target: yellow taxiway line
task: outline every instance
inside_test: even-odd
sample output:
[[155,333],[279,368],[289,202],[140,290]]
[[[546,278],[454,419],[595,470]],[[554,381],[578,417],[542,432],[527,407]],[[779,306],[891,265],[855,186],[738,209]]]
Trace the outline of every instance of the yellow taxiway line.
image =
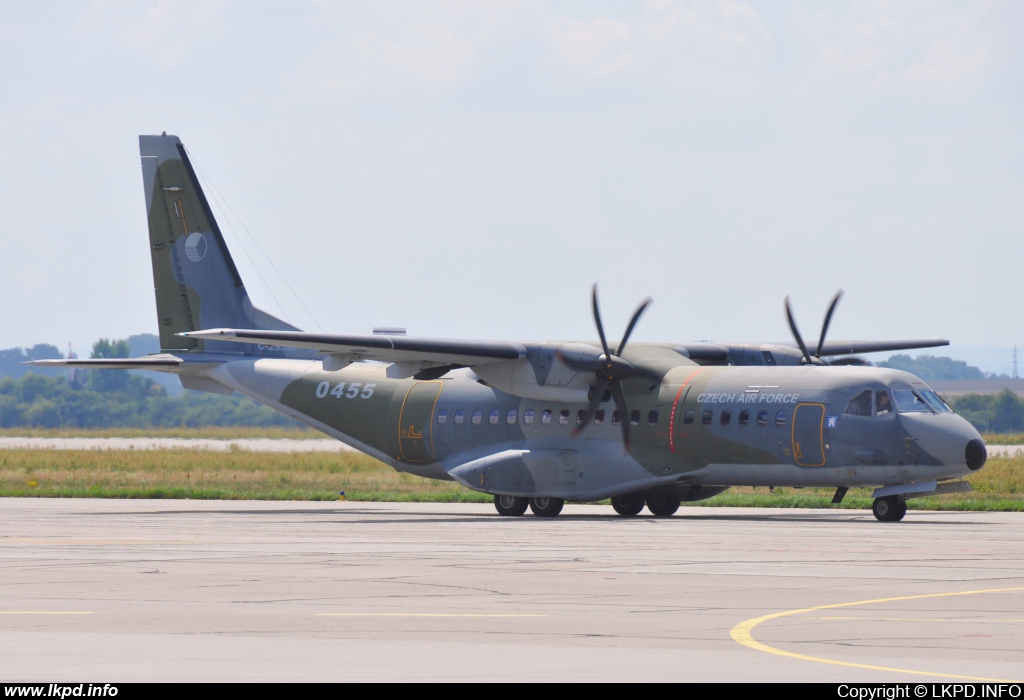
[[752,635],[753,629],[761,623],[780,618],[805,613],[873,604],[925,599],[1007,592],[1024,591],[1024,587],[1016,587],[894,597],[825,605],[779,612],[746,620],[736,625],[730,633],[733,640],[745,646],[763,652],[790,658],[833,665],[864,669],[925,676],[982,682],[1012,683],[1016,681],[888,667],[857,663],[811,656],[788,651],[759,642]]

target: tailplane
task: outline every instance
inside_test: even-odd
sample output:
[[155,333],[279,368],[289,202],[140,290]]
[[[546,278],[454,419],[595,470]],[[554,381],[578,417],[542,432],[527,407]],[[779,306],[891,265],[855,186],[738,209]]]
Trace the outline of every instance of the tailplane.
[[154,279],[161,350],[165,352],[201,352],[238,354],[241,348],[245,354],[280,357],[297,355],[293,349],[253,344],[242,348],[235,344],[181,337],[179,333],[222,327],[273,330],[300,330],[253,306],[182,143],[178,137],[165,134],[139,137]]

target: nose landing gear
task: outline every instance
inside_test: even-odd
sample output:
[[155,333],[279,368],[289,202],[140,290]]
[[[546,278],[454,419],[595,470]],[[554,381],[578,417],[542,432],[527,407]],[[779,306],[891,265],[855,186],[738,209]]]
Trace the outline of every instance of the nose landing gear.
[[884,522],[897,522],[903,519],[907,511],[907,506],[905,501],[899,496],[894,495],[881,498],[876,498],[873,503],[872,511],[877,520]]

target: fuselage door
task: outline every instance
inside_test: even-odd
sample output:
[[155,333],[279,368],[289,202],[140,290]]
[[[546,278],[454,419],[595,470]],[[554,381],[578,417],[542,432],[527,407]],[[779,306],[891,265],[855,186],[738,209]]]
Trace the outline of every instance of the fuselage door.
[[428,462],[434,460],[433,435],[435,410],[443,385],[440,381],[416,382],[409,390],[402,405],[399,422],[399,444],[402,460],[410,462]]
[[792,425],[792,448],[794,459],[797,465],[802,466],[815,467],[824,466],[825,462],[823,439],[825,408],[824,404],[814,403],[803,403],[797,405],[794,411]]

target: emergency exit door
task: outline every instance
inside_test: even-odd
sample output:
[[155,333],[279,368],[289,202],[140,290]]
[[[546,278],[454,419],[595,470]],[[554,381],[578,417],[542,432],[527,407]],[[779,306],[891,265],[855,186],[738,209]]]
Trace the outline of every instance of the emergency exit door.
[[812,403],[798,404],[794,411],[792,425],[792,450],[795,462],[800,466],[815,467],[824,466],[825,460],[823,437],[825,410],[824,404]]

